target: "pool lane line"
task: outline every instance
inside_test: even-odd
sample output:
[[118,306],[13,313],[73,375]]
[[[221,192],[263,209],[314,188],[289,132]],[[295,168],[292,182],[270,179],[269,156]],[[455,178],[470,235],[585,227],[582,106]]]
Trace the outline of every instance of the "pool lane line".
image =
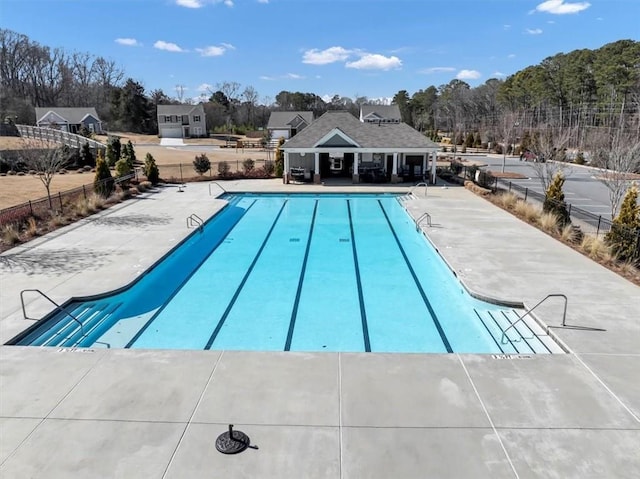
[[178,293],[202,265],[224,241],[251,208],[256,204],[257,200],[254,200],[246,209],[229,230],[215,245],[211,250],[189,274],[185,279],[166,300],[164,303],[152,316],[134,336],[124,347],[125,349],[132,347],[139,338]]
[[351,238],[352,251],[353,255],[356,277],[361,316],[362,327],[365,350],[367,352],[371,352],[370,340],[367,321],[366,311],[364,301],[361,278],[359,268],[358,258],[355,241],[355,237],[350,204],[350,200],[347,200],[347,205]]
[[310,248],[318,206],[318,201],[316,198],[308,235],[308,238],[303,261],[297,289],[291,316],[286,340],[284,348],[284,351],[290,351],[292,340],[301,294],[303,284],[307,265]]
[[393,227],[381,201],[382,200],[377,200],[384,216],[397,244],[398,247],[406,263],[423,300],[432,317],[435,326],[448,353],[453,353],[452,348],[445,334],[443,329],[431,304],[426,295],[403,247]]
[[[493,340],[496,345],[500,351],[500,353],[505,353],[500,343],[494,336],[491,332],[489,328],[482,318],[478,312],[474,307],[474,312],[489,335]],[[492,320],[493,320],[493,316],[490,316]],[[501,327],[499,330],[502,331]]]
[[206,350],[210,349],[232,309],[243,288],[252,272],[264,249],[283,211],[289,200],[287,198],[283,203],[279,211],[252,262],[235,292],[212,334],[206,344],[204,349]]

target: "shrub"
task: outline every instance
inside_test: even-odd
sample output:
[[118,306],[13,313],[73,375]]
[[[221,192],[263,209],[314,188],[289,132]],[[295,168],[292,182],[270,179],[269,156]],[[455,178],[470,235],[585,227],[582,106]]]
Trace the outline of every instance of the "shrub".
[[281,137],[278,141],[278,146],[275,153],[275,175],[278,177],[282,177],[284,173],[284,153],[281,148],[285,141],[285,139]]
[[255,164],[254,160],[249,158],[246,159],[242,162],[244,173],[248,175],[249,174],[254,170]]
[[638,186],[634,183],[627,191],[622,203],[618,214],[614,220],[610,231],[604,238],[621,261],[629,261],[638,262],[640,259],[640,205],[638,205]]
[[3,242],[9,245],[14,245],[20,243],[20,235],[18,230],[16,226],[12,224],[9,224],[2,227],[1,233]]
[[574,163],[580,165],[584,165],[585,163],[584,153],[581,151],[579,151],[576,156],[574,160]]
[[543,207],[543,212],[552,212],[558,216],[559,223],[559,227],[562,228],[566,225],[571,223],[569,214],[562,189],[565,179],[561,172],[558,172],[554,177],[546,192]]
[[522,200],[518,200],[515,205],[514,208],[515,213],[530,222],[534,222],[540,214],[539,208]]
[[35,218],[33,217],[29,217],[27,221],[26,229],[25,231],[28,236],[31,237],[39,236],[38,224]]
[[81,148],[80,161],[80,165],[86,167],[90,167],[95,165],[95,159],[91,151],[89,144],[85,142]]
[[516,204],[519,200],[519,197],[515,194],[511,192],[505,192],[507,193],[500,194],[497,198],[497,203],[501,206],[506,209],[514,209]]
[[201,177],[205,173],[211,169],[211,163],[206,154],[195,155],[195,158],[193,162],[194,169]]
[[274,162],[270,160],[266,160],[264,163],[263,169],[266,176],[270,177],[274,174],[275,170],[275,166]]
[[486,188],[492,188],[495,183],[495,178],[490,171],[486,170],[479,170],[478,178],[477,182],[481,187]]
[[[116,162],[115,169],[117,178],[121,178],[126,176],[130,174],[132,170],[126,158],[122,158]],[[128,184],[128,181],[122,181],[123,188],[126,188]]]
[[538,219],[538,223],[542,230],[547,232],[551,234],[558,234],[559,230],[559,219],[557,215],[553,212],[543,212]]
[[147,153],[145,157],[145,161],[143,169],[143,172],[147,178],[147,179],[153,186],[159,182],[159,170],[153,157],[150,153]]
[[220,161],[217,167],[219,176],[222,177],[226,177],[229,175],[230,167],[228,162],[226,161]]
[[110,197],[115,188],[115,184],[105,158],[104,160],[100,152],[96,161],[96,171],[94,181],[94,191],[104,198]]

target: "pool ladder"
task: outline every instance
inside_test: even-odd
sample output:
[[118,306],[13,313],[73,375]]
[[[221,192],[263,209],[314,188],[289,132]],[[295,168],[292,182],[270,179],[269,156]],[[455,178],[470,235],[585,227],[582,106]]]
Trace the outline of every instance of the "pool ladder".
[[549,294],[541,300],[532,308],[528,310],[521,316],[518,315],[518,319],[503,331],[501,339],[501,343],[505,344],[504,340],[506,336],[507,331],[515,326],[519,322],[522,320],[534,310],[548,299],[554,297],[560,297],[564,299],[564,306],[562,324],[563,328],[566,324],[567,301],[568,303],[567,296],[563,294]]
[[55,306],[56,311],[59,311],[63,313],[68,316],[79,325],[81,334],[84,338],[85,335],[83,327],[83,323],[76,317],[54,301],[48,296],[44,293],[38,289],[25,289],[20,292],[20,296],[23,314],[23,318],[26,320],[40,321],[36,318],[31,318],[27,316],[25,304],[24,299],[24,292],[36,292],[46,299]]
[[214,185],[218,186],[218,188],[222,190],[223,193],[227,193],[227,189],[226,191],[225,188],[216,181],[211,181],[209,184],[209,195],[212,196],[212,188],[211,190],[212,185]]
[[413,194],[413,190],[419,187],[424,187],[424,197],[428,196],[427,195],[427,188],[428,186],[426,182],[420,182],[412,187],[409,193],[409,194]]
[[418,231],[423,221],[426,219],[428,226],[431,227],[432,225],[431,221],[431,217],[429,213],[425,212],[416,220],[415,219],[416,230]]
[[194,228],[192,227],[198,228],[202,233],[204,221],[197,215],[194,213],[192,214],[186,218],[187,228]]

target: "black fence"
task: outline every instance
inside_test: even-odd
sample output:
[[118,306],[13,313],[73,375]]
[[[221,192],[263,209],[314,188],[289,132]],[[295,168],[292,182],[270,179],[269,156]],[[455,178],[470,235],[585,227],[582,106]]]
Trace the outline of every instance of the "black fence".
[[[36,218],[45,217],[53,213],[64,214],[68,207],[69,211],[77,201],[83,198],[86,200],[94,193],[98,185],[92,183],[86,185],[52,195],[49,197],[44,197],[0,210],[0,227],[11,224],[18,225],[23,224],[28,218],[32,217]],[[121,184],[134,179],[135,175],[131,174],[121,177],[102,180],[101,182],[105,184],[112,182],[116,185]]]

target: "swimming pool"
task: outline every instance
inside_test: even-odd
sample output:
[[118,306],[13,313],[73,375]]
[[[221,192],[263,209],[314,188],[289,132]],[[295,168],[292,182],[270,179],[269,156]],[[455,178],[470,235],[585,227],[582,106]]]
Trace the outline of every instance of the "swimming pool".
[[395,194],[287,194],[227,194],[228,205],[129,288],[103,297],[71,301],[63,306],[76,318],[56,313],[16,338],[11,344],[42,346],[177,349],[412,352],[549,353],[554,347],[527,323],[519,322],[503,337],[502,332],[517,320],[519,312],[472,298],[412,221]]

